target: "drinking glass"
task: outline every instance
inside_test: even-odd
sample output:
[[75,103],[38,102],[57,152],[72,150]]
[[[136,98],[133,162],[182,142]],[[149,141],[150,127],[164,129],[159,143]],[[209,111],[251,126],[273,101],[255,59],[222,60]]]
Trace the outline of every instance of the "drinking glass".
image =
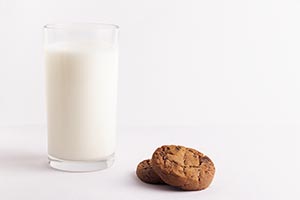
[[113,163],[116,144],[116,116],[117,94],[118,64],[118,35],[119,29],[118,25],[93,23],[78,23],[74,24],[49,24],[44,26],[44,42],[46,77],[47,117],[48,147],[48,156],[50,166],[59,170],[76,172],[100,170],[110,167]]

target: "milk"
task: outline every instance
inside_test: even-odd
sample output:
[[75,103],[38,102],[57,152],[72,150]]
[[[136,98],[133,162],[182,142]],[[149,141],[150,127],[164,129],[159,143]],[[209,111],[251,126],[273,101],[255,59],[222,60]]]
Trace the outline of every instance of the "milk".
[[64,43],[52,44],[47,46],[45,55],[46,63],[47,94],[48,124],[48,153],[52,157],[64,160],[93,161],[104,159],[115,152],[116,122],[117,84],[118,62],[117,48],[94,41],[92,42]]

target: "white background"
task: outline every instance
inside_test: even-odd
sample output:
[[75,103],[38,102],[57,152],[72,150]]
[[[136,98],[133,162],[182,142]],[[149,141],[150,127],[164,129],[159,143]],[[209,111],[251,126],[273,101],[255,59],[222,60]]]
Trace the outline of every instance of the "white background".
[[[33,141],[37,132],[44,132],[45,121],[45,97],[43,56],[42,47],[43,33],[42,26],[47,23],[64,22],[101,22],[118,24],[121,28],[120,46],[119,123],[120,132],[128,133],[132,138],[123,137],[120,147],[122,152],[135,152],[132,148],[145,146],[146,150],[140,150],[127,162],[123,159],[124,170],[132,170],[140,159],[146,158],[157,145],[182,141],[187,145],[200,146],[210,154],[219,165],[219,173],[209,194],[221,194],[206,199],[254,199],[283,198],[287,195],[296,199],[300,196],[297,190],[299,175],[299,165],[300,97],[300,0],[208,0],[112,0],[108,1],[94,0],[0,0],[0,126],[5,127],[1,129],[0,168],[9,182],[2,182],[0,190],[4,190],[8,196],[0,199],[20,198],[10,191],[19,183],[24,185],[33,175],[24,170],[19,173],[17,165],[31,164],[30,159],[37,162],[45,156],[46,143],[33,142],[26,144],[25,133]],[[40,150],[41,154],[26,160],[18,151],[26,152],[30,145],[32,152]],[[35,190],[32,185],[19,194],[30,199],[34,198],[25,191]],[[235,171],[233,161],[240,164],[236,177],[230,180]],[[96,196],[96,188],[91,188],[90,194]],[[82,200],[85,193],[76,191]],[[155,138],[159,136],[165,139],[159,142]],[[8,160],[15,155],[17,159],[12,162]],[[47,187],[42,187],[41,191],[47,192]],[[49,197],[58,198],[52,192]],[[17,176],[11,180],[10,173]],[[156,136],[148,138],[147,133]],[[207,144],[202,138],[209,138]],[[176,136],[172,135],[173,131],[178,132]],[[134,133],[139,135],[135,141]],[[64,193],[62,188],[57,194]],[[76,199],[70,194],[69,199]],[[136,189],[128,189],[132,193]],[[46,199],[42,195],[38,199]],[[195,196],[179,196],[185,198]],[[254,190],[248,189],[255,185]],[[149,139],[143,141],[143,136]],[[115,165],[119,171],[120,165]],[[145,198],[142,194],[138,198]],[[26,127],[22,129],[13,127]]]
[[1,57],[0,72],[0,125],[23,124],[45,124],[44,71],[42,45],[42,26],[47,23],[64,22],[98,22],[115,23],[121,26],[121,35],[119,111],[119,126],[163,126],[167,125],[186,126],[197,126],[201,123],[274,122],[300,122],[299,70],[300,62],[300,2],[296,0],[253,0],[249,1],[231,0],[224,1],[172,0],[129,0],[123,1],[112,0],[108,1],[92,0],[53,0],[49,1],[29,0],[0,0],[0,53]]

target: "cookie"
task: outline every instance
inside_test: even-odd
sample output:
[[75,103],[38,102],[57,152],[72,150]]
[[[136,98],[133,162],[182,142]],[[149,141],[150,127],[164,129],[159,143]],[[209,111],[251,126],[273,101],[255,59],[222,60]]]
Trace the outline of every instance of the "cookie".
[[136,175],[137,173],[138,178],[144,182],[152,184],[162,184],[163,182],[159,176],[155,173],[152,167],[150,159],[148,159],[139,163],[136,170]]
[[153,154],[151,162],[153,168],[157,175],[166,183],[172,186],[178,187],[183,190],[202,190],[208,187],[212,181],[215,173],[215,168],[213,162],[206,156],[200,152],[194,149],[181,146],[169,145],[164,145],[156,150]]

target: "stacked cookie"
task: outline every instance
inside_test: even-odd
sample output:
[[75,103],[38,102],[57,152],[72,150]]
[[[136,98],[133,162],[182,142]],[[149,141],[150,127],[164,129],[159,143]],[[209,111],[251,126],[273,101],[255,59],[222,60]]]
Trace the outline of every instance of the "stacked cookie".
[[205,189],[209,186],[213,179],[215,172],[215,168],[213,162],[206,156],[200,152],[194,149],[176,145],[165,145],[157,149],[156,149],[152,156],[152,159],[145,160],[139,163],[137,167],[136,173],[140,180],[147,183],[154,184],[160,184],[165,183],[171,186],[179,188],[183,190],[201,190]]

